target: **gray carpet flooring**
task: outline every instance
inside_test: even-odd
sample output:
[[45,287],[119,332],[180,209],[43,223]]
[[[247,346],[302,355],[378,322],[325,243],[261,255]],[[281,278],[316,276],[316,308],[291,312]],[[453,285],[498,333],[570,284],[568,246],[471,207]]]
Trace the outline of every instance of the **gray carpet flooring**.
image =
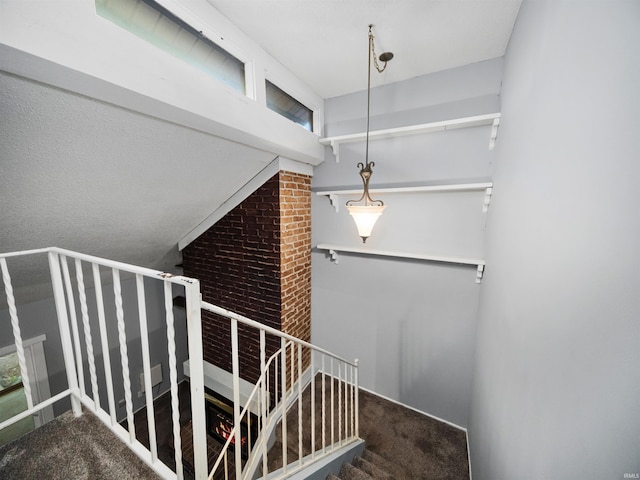
[[[384,464],[391,478],[398,480],[469,480],[469,470],[466,433],[461,430],[376,395],[361,390],[359,398],[360,413],[359,418],[359,436],[365,441],[366,449],[372,457]],[[289,462],[299,458],[297,435],[298,410],[295,402],[288,413],[287,441]],[[281,467],[281,434],[277,427],[276,442],[269,453],[269,472]],[[321,418],[320,411],[321,379],[319,375],[316,379],[316,445],[321,445]],[[303,422],[304,426],[303,441],[303,456],[309,454],[311,442],[307,422]],[[310,404],[310,388],[303,391],[303,417],[308,419]],[[358,476],[349,466],[343,470],[352,472],[350,477],[344,473],[339,478],[368,478]],[[372,478],[387,478],[381,475]]]
[[367,392],[360,392],[360,437],[364,439],[368,450],[382,457],[395,466],[391,472],[396,479],[429,480],[469,480],[469,469],[466,436],[465,432],[456,428]]
[[156,480],[160,478],[145,464],[119,439],[93,415],[86,413],[77,418],[68,412],[34,431],[0,448],[0,480],[112,480],[117,479]]
[[[0,448],[0,480],[61,479],[81,480],[88,479],[97,480],[130,479],[154,480],[160,478],[133,454],[115,435],[96,418],[87,413],[77,419],[67,413],[35,431],[5,446]],[[378,465],[383,462],[390,477],[399,480],[469,480],[469,470],[465,432],[367,392],[360,392],[360,435],[365,441],[370,463],[373,457]],[[365,461],[354,462],[356,467],[362,469]],[[297,451],[291,450],[291,458],[297,458]],[[297,417],[297,411],[289,411],[290,416]],[[289,445],[296,445],[297,441],[290,440]],[[297,434],[292,427],[290,434]],[[345,466],[345,471],[354,469]]]

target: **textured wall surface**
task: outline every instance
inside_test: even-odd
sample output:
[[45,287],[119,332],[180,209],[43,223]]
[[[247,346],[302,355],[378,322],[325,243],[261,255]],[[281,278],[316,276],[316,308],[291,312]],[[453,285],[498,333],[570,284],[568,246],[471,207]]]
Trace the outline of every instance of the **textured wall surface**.
[[[258,151],[191,129],[78,95],[9,75],[0,73],[2,187],[0,191],[0,251],[5,252],[55,246],[165,271],[173,271],[180,258],[176,245],[181,238],[225,201],[274,158],[274,154]],[[16,290],[27,283],[31,286],[40,280],[48,282],[48,273],[38,265],[34,265],[24,273],[28,278],[22,283],[17,271],[13,271]],[[51,296],[47,290],[41,297]]]

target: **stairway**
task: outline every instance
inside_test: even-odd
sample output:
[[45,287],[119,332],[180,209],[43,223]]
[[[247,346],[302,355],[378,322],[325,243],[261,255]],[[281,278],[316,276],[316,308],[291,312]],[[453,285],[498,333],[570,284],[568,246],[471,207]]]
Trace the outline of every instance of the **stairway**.
[[[365,442],[366,448],[361,456],[355,458],[351,464],[342,465],[338,475],[329,475],[325,480],[359,480],[382,479],[407,480],[470,480],[467,451],[466,435],[464,431],[366,391],[359,391],[359,437]],[[299,458],[298,445],[298,413],[296,402],[287,413],[288,457],[289,461]],[[276,440],[269,453],[269,473],[282,467],[281,427],[276,429]],[[303,456],[309,454],[310,436],[311,429],[305,424],[303,428]],[[316,414],[316,445],[322,444],[321,414]],[[302,396],[303,412],[307,412],[310,407],[310,391],[306,388]],[[315,391],[318,396],[323,389],[317,382]],[[316,397],[316,408],[322,403]]]
[[356,456],[351,464],[345,463],[342,466],[338,476],[330,474],[326,480],[400,480],[408,477],[401,467],[375,453],[370,450],[365,449],[362,456]]

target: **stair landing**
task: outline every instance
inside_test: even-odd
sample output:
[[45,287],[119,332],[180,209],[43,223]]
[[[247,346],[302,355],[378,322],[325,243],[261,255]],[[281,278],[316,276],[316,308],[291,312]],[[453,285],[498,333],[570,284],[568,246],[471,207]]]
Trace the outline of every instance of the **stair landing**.
[[367,392],[360,391],[360,437],[364,439],[366,448],[362,456],[355,458],[352,464],[344,465],[338,476],[329,476],[327,480],[368,480],[372,479],[419,480],[466,480],[470,479],[468,459],[466,432],[447,424]]

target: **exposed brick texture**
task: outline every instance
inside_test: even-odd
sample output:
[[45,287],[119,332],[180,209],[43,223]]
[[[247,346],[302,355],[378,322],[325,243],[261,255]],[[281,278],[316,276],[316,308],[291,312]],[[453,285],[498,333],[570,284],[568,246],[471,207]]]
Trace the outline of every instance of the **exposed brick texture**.
[[[199,279],[204,300],[235,312],[305,340],[310,340],[311,248],[311,180],[309,176],[286,172],[279,172],[212,227],[183,250],[184,275]],[[231,372],[230,337],[229,320],[203,312],[204,360]],[[259,375],[259,334],[241,329],[239,343],[242,354],[240,362],[241,376],[254,383]],[[267,337],[267,356],[279,347],[278,339]]]
[[310,341],[311,295],[311,198],[310,193],[311,177],[287,172],[280,172],[280,250],[281,264],[280,268],[281,292],[281,330],[306,341]]
[[[310,193],[311,177],[285,172],[280,173],[281,230],[281,331],[310,342],[311,332],[311,198]],[[304,348],[302,362],[303,370],[308,366],[310,359],[308,350]]]

